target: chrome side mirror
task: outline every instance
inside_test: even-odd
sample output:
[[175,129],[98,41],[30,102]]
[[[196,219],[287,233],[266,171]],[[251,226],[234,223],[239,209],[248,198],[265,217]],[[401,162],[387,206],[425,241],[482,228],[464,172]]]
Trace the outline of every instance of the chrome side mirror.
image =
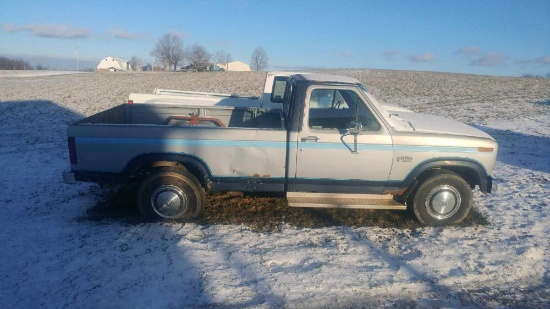
[[349,124],[348,129],[349,127],[349,133],[354,136],[354,148],[352,151],[353,154],[358,154],[357,141],[357,136],[361,133],[362,127],[362,123],[359,121],[351,121]]

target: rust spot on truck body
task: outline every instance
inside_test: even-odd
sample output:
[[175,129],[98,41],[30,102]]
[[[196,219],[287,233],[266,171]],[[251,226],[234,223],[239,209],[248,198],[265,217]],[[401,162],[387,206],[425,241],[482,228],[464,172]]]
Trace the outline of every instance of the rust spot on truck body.
[[270,178],[271,176],[272,175],[268,174],[261,175],[257,173],[254,174],[250,177],[255,178]]
[[395,190],[391,190],[385,191],[381,194],[385,195],[392,195],[396,196],[403,195],[407,189],[408,188],[403,188],[401,189]]

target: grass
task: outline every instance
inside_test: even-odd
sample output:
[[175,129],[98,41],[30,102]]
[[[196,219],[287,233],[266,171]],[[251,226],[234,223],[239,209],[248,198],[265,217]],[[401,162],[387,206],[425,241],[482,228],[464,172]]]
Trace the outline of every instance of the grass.
[[[278,232],[284,224],[299,228],[319,228],[337,226],[370,227],[414,229],[424,226],[416,220],[411,211],[367,210],[342,209],[293,208],[287,206],[285,198],[272,195],[247,194],[239,192],[213,192],[207,196],[203,215],[191,222],[206,226],[215,224],[232,225],[243,225],[254,231],[261,232]],[[136,186],[132,187],[120,187],[109,190],[100,190],[98,201],[94,207],[88,210],[87,214],[83,219],[97,221],[112,219],[128,223],[139,223],[143,222],[136,205]],[[473,209],[469,216],[460,226],[488,225],[489,221],[480,213]]]

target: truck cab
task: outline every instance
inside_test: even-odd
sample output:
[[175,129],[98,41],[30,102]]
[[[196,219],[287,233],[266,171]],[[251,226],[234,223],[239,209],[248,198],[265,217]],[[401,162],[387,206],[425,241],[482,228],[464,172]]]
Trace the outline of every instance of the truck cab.
[[381,194],[388,179],[392,163],[392,141],[390,132],[373,108],[366,101],[356,80],[340,76],[334,77],[313,74],[295,75],[288,84],[284,113],[289,134],[289,191],[345,193],[364,193]]

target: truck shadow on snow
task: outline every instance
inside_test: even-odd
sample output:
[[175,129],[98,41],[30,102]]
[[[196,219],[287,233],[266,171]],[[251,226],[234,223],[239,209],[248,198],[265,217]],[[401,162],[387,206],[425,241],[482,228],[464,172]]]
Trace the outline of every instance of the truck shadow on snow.
[[[49,304],[53,307],[90,307],[91,303],[98,307],[129,307],[138,302],[144,306],[155,304],[159,307],[168,307],[167,303],[172,302],[183,308],[209,303],[210,297],[205,291],[201,275],[193,266],[196,262],[178,247],[179,236],[161,226],[147,225],[138,230],[139,237],[131,238],[135,235],[127,225],[115,224],[109,227],[91,224],[67,224],[71,216],[89,207],[89,197],[101,196],[104,191],[97,186],[66,185],[62,183],[61,171],[69,166],[66,131],[68,123],[81,119],[81,115],[62,105],[48,100],[0,101],[0,139],[2,146],[0,158],[3,165],[3,175],[0,196],[4,218],[32,218],[32,223],[22,219],[17,225],[2,225],[2,232],[8,242],[2,245],[2,262],[12,261],[8,267],[2,269],[2,287],[0,297],[4,308],[37,307],[41,304]],[[20,203],[5,201],[19,194],[25,201]],[[165,282],[176,282],[186,289],[177,290]],[[162,254],[174,256],[178,259],[166,259]],[[25,273],[20,272],[21,263],[25,264]],[[53,261],[47,255],[60,257]],[[19,248],[20,243],[33,243]],[[23,284],[27,287],[23,290],[19,287]],[[115,295],[124,297],[109,297]]]
[[[0,128],[2,132],[3,147],[25,144],[25,145],[44,144],[61,141],[66,145],[66,134],[67,124],[82,118],[81,115],[54,102],[49,100],[22,100],[18,101],[0,101]],[[70,164],[67,160],[66,165]]]
[[[216,224],[233,225],[242,225],[258,232],[270,232],[279,231],[285,224],[298,228],[318,228],[342,226],[365,227],[370,226],[386,228],[399,228],[414,229],[424,227],[416,219],[412,211],[367,210],[339,209],[294,208],[287,206],[286,200],[282,195],[264,194],[247,194],[239,192],[211,192],[206,199],[204,214],[191,222],[204,226]],[[94,221],[114,220],[129,224],[142,224],[143,220],[136,205],[137,201],[137,186],[121,186],[116,188],[102,189],[97,188],[93,189],[98,197],[96,205],[88,210],[86,216],[82,219]],[[469,216],[460,226],[488,225],[489,221],[474,207]]]
[[550,137],[542,136],[530,135],[509,130],[496,129],[482,126],[476,126],[476,127],[492,136],[498,142],[499,146],[497,161],[518,167],[546,173],[550,173],[550,164],[548,164],[548,158],[550,151]]

